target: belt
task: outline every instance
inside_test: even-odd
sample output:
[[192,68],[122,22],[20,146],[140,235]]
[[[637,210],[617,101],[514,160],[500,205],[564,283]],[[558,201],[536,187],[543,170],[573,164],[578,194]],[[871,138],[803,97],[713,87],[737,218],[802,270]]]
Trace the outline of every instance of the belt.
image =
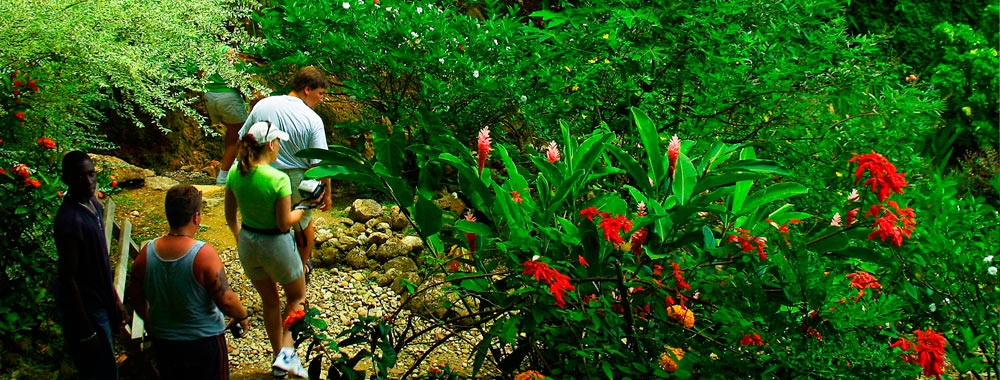
[[263,235],[281,235],[289,233],[291,231],[282,231],[277,228],[267,229],[261,229],[252,227],[242,223],[241,228],[244,230],[258,234]]

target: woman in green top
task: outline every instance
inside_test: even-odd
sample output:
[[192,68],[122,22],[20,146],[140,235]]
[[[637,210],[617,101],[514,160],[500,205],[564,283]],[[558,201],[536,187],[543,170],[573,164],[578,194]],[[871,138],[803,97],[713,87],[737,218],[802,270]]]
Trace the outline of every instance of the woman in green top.
[[[288,175],[268,165],[276,159],[280,146],[280,140],[288,140],[288,134],[267,122],[258,122],[251,126],[240,142],[238,170],[231,170],[226,183],[225,206],[226,221],[238,243],[239,258],[245,274],[261,296],[265,328],[276,358],[272,367],[276,376],[283,376],[286,371],[305,378],[306,372],[295,354],[291,333],[283,328],[283,320],[293,311],[301,310],[305,295],[304,267],[289,229],[303,214],[302,206],[291,209],[291,187]],[[286,298],[285,310],[280,310],[278,283],[283,288]],[[242,224],[237,224],[237,212],[242,213]]]

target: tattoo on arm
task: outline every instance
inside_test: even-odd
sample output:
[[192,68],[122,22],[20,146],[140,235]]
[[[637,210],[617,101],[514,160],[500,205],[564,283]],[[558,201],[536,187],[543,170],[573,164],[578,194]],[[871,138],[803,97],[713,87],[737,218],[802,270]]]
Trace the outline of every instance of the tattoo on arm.
[[224,295],[230,288],[228,284],[224,266],[222,267],[217,274],[216,279],[211,290],[213,297],[220,297]]

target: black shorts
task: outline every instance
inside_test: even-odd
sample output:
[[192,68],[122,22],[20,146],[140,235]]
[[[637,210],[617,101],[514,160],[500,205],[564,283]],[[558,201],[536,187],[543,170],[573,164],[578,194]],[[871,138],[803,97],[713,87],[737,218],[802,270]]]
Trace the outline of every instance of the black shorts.
[[184,341],[155,339],[153,343],[154,357],[156,361],[156,367],[162,380],[180,379],[185,380],[208,380],[229,379],[229,364],[227,344],[224,333],[219,335],[195,340]]

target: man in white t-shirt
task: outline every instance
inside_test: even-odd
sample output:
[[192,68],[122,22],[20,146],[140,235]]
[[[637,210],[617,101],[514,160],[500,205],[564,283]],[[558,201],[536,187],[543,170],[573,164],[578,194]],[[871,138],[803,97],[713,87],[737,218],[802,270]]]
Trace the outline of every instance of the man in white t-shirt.
[[[297,72],[292,81],[292,91],[287,95],[267,97],[255,104],[238,136],[243,136],[253,124],[262,121],[267,121],[289,135],[289,139],[283,142],[276,160],[270,165],[288,174],[292,187],[292,205],[297,204],[301,199],[300,193],[296,190],[303,179],[305,171],[318,164],[319,160],[299,158],[294,155],[300,150],[308,148],[328,149],[326,134],[322,120],[312,109],[322,101],[329,85],[324,75],[315,67],[305,67]],[[307,274],[315,236],[311,218],[311,209],[306,212],[297,224],[293,225],[297,245]],[[332,206],[330,183],[329,178],[321,179],[327,186],[322,199],[321,210],[326,211]]]

